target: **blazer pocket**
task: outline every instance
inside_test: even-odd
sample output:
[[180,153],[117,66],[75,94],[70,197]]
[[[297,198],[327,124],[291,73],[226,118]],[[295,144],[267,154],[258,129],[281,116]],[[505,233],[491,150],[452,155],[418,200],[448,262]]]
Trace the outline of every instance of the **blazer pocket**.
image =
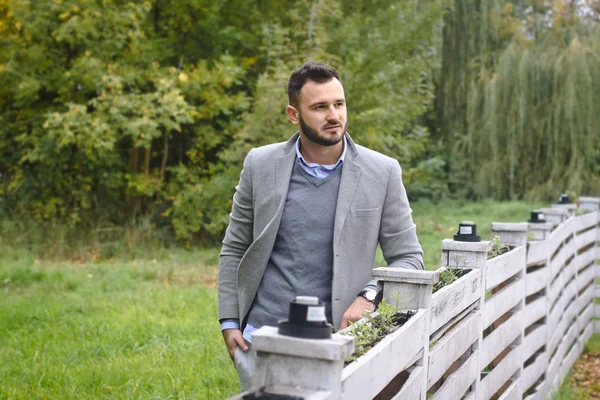
[[379,206],[378,208],[360,209],[351,209],[351,214],[356,217],[366,217],[379,216],[380,210]]

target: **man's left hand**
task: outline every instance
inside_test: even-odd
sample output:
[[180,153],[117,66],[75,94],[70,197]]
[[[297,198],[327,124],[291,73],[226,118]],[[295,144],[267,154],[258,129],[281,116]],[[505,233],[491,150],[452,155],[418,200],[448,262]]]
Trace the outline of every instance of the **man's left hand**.
[[363,318],[363,314],[366,312],[371,312],[375,310],[375,304],[367,300],[363,297],[359,295],[354,301],[347,310],[343,313],[340,329],[348,327],[351,322],[355,322]]

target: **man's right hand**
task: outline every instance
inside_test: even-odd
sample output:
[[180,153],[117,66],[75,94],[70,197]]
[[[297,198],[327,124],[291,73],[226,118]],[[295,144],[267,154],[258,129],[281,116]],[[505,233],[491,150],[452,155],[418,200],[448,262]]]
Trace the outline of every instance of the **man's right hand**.
[[239,347],[245,352],[249,350],[249,348],[244,338],[243,338],[241,330],[237,329],[226,329],[222,331],[222,334],[225,342],[231,359],[234,360],[234,355],[237,348]]

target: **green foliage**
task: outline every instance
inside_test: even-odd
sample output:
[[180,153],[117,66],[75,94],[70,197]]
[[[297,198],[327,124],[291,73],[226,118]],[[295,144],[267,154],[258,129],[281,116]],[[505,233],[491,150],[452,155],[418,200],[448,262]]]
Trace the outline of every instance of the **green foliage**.
[[487,254],[487,259],[489,260],[505,253],[510,250],[510,247],[501,242],[500,238],[497,234],[492,237],[491,243],[491,247]]
[[[597,59],[600,40],[598,24],[589,20],[579,8],[584,5],[564,1],[548,2],[536,1],[516,2],[469,0],[455,3],[455,8],[446,18],[442,71],[437,91],[436,110],[440,136],[448,149],[447,156],[451,189],[464,195],[481,198],[490,197],[501,199],[554,199],[557,191],[572,190],[581,193],[598,194],[600,142],[596,131],[600,121]],[[597,12],[590,9],[590,18],[597,18]]]
[[437,28],[443,11],[440,2],[410,0],[397,4],[314,0],[269,2],[231,0],[207,3],[201,0],[138,2],[123,0],[56,0],[41,2],[1,0],[0,5],[0,98],[0,162],[2,211],[13,219],[30,219],[38,224],[59,223],[78,229],[100,226],[134,225],[144,221],[172,231],[180,240],[212,240],[222,236],[242,161],[250,148],[287,139],[294,131],[285,116],[287,78],[292,71],[308,59],[323,60],[339,67],[344,77],[350,109],[350,132],[360,142],[401,160],[407,185],[416,187],[415,196],[431,196],[444,190],[438,183],[443,175],[443,163],[434,153],[428,130],[419,120],[431,102],[436,61]]
[[453,269],[447,268],[440,273],[440,279],[438,283],[434,284],[432,288],[432,292],[434,293],[444,287],[450,285],[450,284],[466,274],[472,270],[468,269]]

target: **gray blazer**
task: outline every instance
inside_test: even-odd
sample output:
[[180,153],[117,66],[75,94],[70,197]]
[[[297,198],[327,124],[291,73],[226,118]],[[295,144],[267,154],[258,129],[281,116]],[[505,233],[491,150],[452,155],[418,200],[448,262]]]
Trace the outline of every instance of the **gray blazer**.
[[[333,326],[339,327],[344,312],[372,277],[378,242],[389,266],[416,269],[423,269],[422,250],[417,238],[406,193],[401,178],[401,168],[396,160],[358,145],[346,134],[348,146],[343,164],[335,218],[333,248],[334,257],[332,291]],[[254,149],[247,155],[233,201],[233,205],[220,256],[218,284],[219,319],[234,318],[243,321],[249,310],[256,294],[276,238],[286,198],[293,165],[296,159],[295,142],[300,134],[296,133],[290,140]]]

